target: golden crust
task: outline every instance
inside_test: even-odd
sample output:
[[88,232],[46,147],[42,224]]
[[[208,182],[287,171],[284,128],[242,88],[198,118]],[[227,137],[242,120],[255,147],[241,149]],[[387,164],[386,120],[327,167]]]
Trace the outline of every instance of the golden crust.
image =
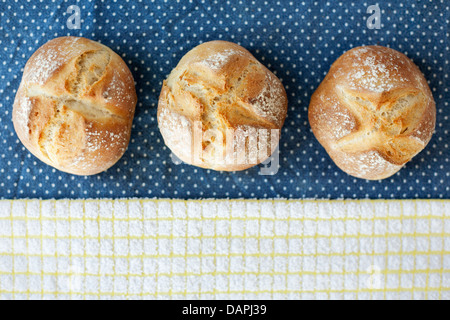
[[368,46],[352,49],[339,58],[332,66],[328,74],[312,97],[309,109],[309,120],[314,134],[334,161],[342,170],[355,177],[372,180],[384,179],[393,175],[415,156],[424,149],[431,139],[435,128],[436,116],[436,107],[431,91],[423,75],[415,64],[403,54],[392,49],[379,46]]
[[[287,96],[281,81],[251,55],[247,50],[236,44],[223,41],[213,41],[198,46],[185,55],[163,84],[158,107],[158,123],[166,145],[184,162],[204,168],[220,171],[239,171],[248,169],[266,160],[275,150],[279,141],[279,132],[283,126],[287,112]],[[271,130],[277,132],[271,136]]]
[[77,175],[93,175],[106,170],[115,164],[123,155],[129,143],[133,118],[137,101],[133,78],[131,73],[123,60],[109,48],[101,44],[84,38],[72,37],[62,37],[50,41],[35,52],[25,66],[23,78],[15,99],[13,113],[14,126],[19,138],[27,149],[42,161],[62,171]]

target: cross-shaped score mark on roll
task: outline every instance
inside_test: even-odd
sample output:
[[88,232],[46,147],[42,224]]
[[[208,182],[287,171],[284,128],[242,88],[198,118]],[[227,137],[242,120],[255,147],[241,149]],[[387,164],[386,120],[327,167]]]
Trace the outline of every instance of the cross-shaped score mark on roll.
[[364,93],[343,87],[337,87],[338,96],[357,120],[357,131],[339,140],[337,144],[338,148],[342,151],[350,153],[356,153],[374,150],[378,151],[383,157],[393,163],[399,164],[403,164],[409,161],[424,148],[424,142],[409,135],[417,128],[427,103],[422,92],[416,91],[399,89],[383,93]]
[[82,114],[86,119],[94,120],[98,121],[113,118],[125,120],[124,118],[117,114],[116,114],[105,108],[99,108],[95,103],[90,103],[86,100],[80,99],[79,97],[71,95],[59,95],[50,93],[40,87],[33,86],[27,89],[27,97],[33,99],[48,99],[51,101],[53,101],[58,108],[63,108],[62,112],[66,110],[65,109]]

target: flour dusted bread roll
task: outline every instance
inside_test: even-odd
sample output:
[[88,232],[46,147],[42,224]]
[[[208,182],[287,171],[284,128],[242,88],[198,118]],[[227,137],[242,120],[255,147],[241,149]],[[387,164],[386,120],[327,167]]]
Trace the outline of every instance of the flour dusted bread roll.
[[426,80],[416,65],[404,55],[392,49],[379,46],[369,46],[356,48],[347,52],[334,63],[325,79],[312,97],[309,110],[309,118],[314,134],[335,162],[342,170],[355,177],[371,180],[378,180],[390,177],[400,170],[403,166],[424,149],[431,139],[435,128],[436,116],[435,102]]
[[184,162],[201,167],[221,171],[236,171],[248,169],[266,160],[275,150],[279,142],[280,132],[287,114],[287,97],[283,85],[277,77],[253,57],[247,50],[236,44],[222,41],[214,41],[200,45],[185,55],[164,83],[160,97],[158,109],[158,123],[166,145]]
[[50,41],[35,52],[25,66],[23,77],[15,99],[13,114],[14,127],[20,139],[27,149],[45,163],[67,173],[79,175],[91,175],[99,173],[113,166],[122,156],[128,146],[137,98],[132,75],[124,61],[108,47],[84,38],[72,37],[62,37]]

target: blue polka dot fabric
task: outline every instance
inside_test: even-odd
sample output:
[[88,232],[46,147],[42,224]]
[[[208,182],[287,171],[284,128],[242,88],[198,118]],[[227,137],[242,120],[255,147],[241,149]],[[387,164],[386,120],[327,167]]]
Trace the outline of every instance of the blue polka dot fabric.
[[[373,199],[450,198],[449,101],[449,33],[450,5],[447,0],[425,1],[377,1],[380,11],[380,29],[368,28],[368,21],[372,14],[368,8],[377,3],[362,1],[284,1],[265,0],[241,1],[203,0],[177,1],[160,0],[144,1],[57,1],[22,1],[0,0],[0,199],[32,198],[175,198],[186,199],[209,198],[282,198]],[[279,171],[274,176],[260,175],[261,166],[242,172],[232,173],[216,172],[175,163],[159,132],[156,118],[158,97],[163,81],[185,53],[199,44],[210,40],[228,40],[244,46],[283,81],[289,97],[288,117],[281,135]],[[42,45],[53,38],[67,35],[83,36],[103,43],[121,55],[130,67],[137,85],[138,102],[130,146],[125,155],[116,166],[98,176],[80,177],[59,172],[36,159],[20,143],[12,125],[12,107],[26,61]],[[339,170],[313,136],[308,122],[307,111],[311,95],[323,79],[334,61],[346,51],[354,47],[375,44],[387,46],[403,52],[417,64],[428,80],[437,104],[437,121],[436,134],[428,147],[393,178],[374,182],[355,179]],[[68,10],[71,5],[78,6],[81,18],[80,29],[68,28],[74,11]]]

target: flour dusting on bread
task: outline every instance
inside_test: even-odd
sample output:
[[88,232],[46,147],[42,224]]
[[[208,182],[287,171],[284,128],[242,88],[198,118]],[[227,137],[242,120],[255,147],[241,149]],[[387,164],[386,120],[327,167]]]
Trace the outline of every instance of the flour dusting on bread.
[[201,63],[205,65],[207,67],[215,71],[219,70],[229,61],[230,57],[243,54],[241,52],[233,49],[228,49],[218,52],[217,52],[206,59],[202,60]]
[[364,89],[379,93],[387,92],[395,88],[399,82],[405,82],[406,80],[399,72],[398,60],[402,66],[405,62],[401,61],[401,55],[387,51],[380,52],[372,48],[361,47],[363,48],[357,48],[347,53],[352,56],[352,64],[353,68],[349,70],[347,78],[349,87],[356,89]]
[[81,38],[71,37],[64,42],[64,47],[61,47],[58,42],[51,42],[46,44],[37,54],[33,55],[30,61],[27,65],[28,68],[25,71],[24,81],[28,83],[34,83],[44,85],[55,72],[63,67],[74,54],[76,55],[79,50],[80,49],[76,47]]
[[17,117],[16,117],[18,125],[19,125],[25,128],[29,128],[30,115],[33,106],[30,98],[26,96],[22,96],[18,101],[17,112]]
[[283,114],[286,111],[281,108],[274,107],[281,101],[285,98],[285,92],[279,80],[276,76],[271,73],[267,73],[265,78],[266,83],[258,96],[254,100],[253,106],[254,106],[256,112],[263,117],[269,119],[275,123],[279,123],[279,119],[283,119]]

